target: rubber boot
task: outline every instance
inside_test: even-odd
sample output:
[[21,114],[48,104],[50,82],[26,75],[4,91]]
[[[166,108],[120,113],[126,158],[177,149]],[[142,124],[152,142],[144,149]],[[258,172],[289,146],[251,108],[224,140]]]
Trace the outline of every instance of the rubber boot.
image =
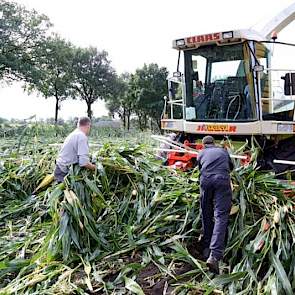
[[210,255],[206,262],[206,264],[211,272],[217,274],[219,274],[219,262],[216,258],[211,255]]

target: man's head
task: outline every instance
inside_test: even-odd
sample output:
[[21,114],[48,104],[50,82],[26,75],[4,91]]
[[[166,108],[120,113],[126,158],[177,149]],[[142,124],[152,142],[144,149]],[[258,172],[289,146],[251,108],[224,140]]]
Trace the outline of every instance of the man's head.
[[86,117],[82,117],[78,119],[77,127],[83,132],[87,135],[89,134],[91,125],[91,121],[90,118]]
[[214,139],[212,136],[205,136],[202,140],[202,142],[204,146],[209,145],[213,145],[215,144]]

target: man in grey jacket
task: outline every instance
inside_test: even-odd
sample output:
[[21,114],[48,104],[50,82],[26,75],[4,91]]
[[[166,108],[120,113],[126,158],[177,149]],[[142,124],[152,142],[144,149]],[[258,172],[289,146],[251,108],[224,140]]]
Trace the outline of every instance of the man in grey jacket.
[[231,187],[230,172],[233,168],[233,164],[226,149],[216,146],[212,136],[204,136],[203,141],[204,149],[198,154],[198,164],[200,172],[201,209],[202,213],[203,241],[203,255],[210,270],[215,273],[219,274],[219,260],[222,259],[225,246],[225,239],[231,206],[232,192]]
[[91,124],[91,120],[87,117],[83,117],[78,120],[77,129],[70,133],[65,140],[57,158],[56,163],[56,167],[54,173],[55,180],[59,183],[63,181],[69,170],[69,166],[74,164],[78,164],[82,167],[92,170],[96,170],[96,165],[92,164],[89,159],[88,135],[90,131]]

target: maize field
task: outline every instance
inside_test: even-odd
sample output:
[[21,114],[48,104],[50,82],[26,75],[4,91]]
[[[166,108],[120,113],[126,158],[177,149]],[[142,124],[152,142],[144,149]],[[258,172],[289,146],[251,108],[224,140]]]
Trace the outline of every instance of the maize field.
[[[220,276],[210,273],[205,263],[200,258],[201,219],[199,201],[199,173],[197,169],[187,172],[169,170],[156,160],[151,145],[141,139],[134,140],[118,139],[114,142],[94,136],[91,141],[104,144],[91,150],[98,167],[95,173],[73,166],[63,184],[55,184],[52,175],[58,148],[48,144],[63,139],[45,135],[37,127],[19,129],[17,134],[7,134],[1,139],[0,156],[0,294],[139,294],[295,294],[295,199],[284,194],[284,190],[293,189],[289,184],[278,181],[273,174],[259,171],[255,159],[256,149],[252,150],[252,162],[246,166],[240,166],[237,161],[232,176],[234,190],[226,250]],[[244,152],[242,147],[234,153]]]

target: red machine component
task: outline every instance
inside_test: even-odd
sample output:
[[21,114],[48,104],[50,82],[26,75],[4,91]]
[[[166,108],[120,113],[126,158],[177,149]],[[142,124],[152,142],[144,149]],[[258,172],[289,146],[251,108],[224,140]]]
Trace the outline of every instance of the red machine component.
[[[175,169],[180,169],[184,171],[186,171],[194,167],[197,158],[197,154],[192,153],[188,152],[179,152],[171,151],[173,152],[168,152],[167,157],[167,165],[172,168]],[[203,144],[193,143],[191,143],[187,140],[185,140],[183,145],[185,149],[187,146],[188,148],[193,149],[197,152],[201,151],[204,147]],[[251,160],[251,154],[250,154],[246,152],[245,155],[248,158],[244,159],[240,159],[240,162],[242,166],[249,164]]]
[[241,159],[240,162],[242,166],[248,165],[250,163],[251,159],[251,154],[246,152],[244,155],[244,156],[248,157],[245,159]]
[[[193,168],[195,162],[197,157],[197,154],[180,152],[168,152],[167,159],[167,163],[169,167],[176,169],[180,169],[184,171],[186,171],[192,168]],[[184,143],[184,148],[187,147],[195,149],[196,151],[197,152],[203,149],[203,145],[201,144],[191,143],[187,140],[185,140]]]
[[290,184],[290,185],[294,186],[294,187],[293,189],[287,189],[283,191],[284,195],[287,197],[291,198],[295,198],[295,190],[294,188],[295,188],[295,183],[293,180]]

